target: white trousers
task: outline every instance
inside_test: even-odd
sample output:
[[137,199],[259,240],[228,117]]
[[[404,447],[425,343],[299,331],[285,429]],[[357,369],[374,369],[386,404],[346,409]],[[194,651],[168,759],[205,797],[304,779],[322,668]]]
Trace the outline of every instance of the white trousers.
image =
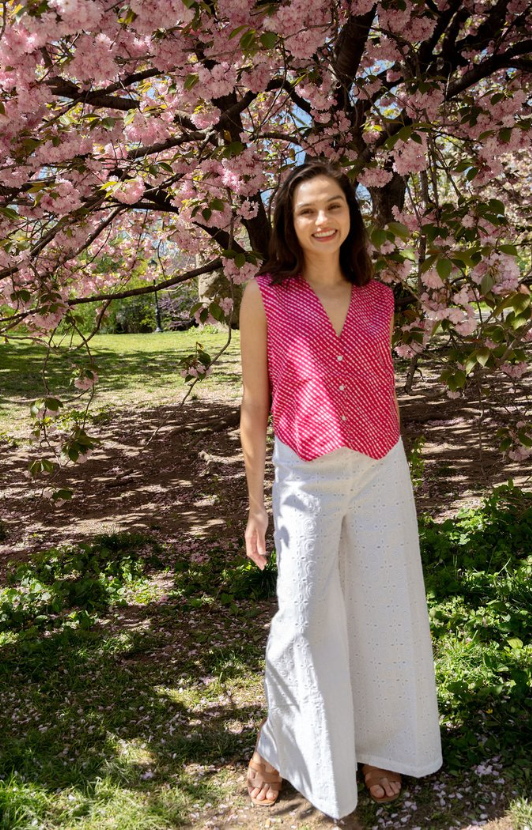
[[402,437],[384,458],[376,460],[345,447],[306,462],[275,436],[273,457],[275,476],[272,493],[275,545],[278,569],[277,593],[278,609],[272,620],[266,650],[264,686],[269,715],[261,730],[257,751],[315,807],[332,818],[347,816],[357,807],[357,763],[362,762],[420,778],[436,771],[443,765],[431,637],[420,553],[416,506]]

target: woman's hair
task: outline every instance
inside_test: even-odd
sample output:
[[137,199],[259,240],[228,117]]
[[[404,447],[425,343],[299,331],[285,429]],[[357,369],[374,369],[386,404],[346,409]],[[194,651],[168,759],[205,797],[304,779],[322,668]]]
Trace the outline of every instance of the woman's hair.
[[304,254],[298,241],[294,226],[293,215],[293,202],[294,192],[298,184],[320,175],[326,176],[337,182],[346,198],[350,214],[350,230],[340,249],[340,265],[344,274],[349,281],[358,285],[364,285],[371,280],[373,272],[372,264],[367,247],[367,233],[356,197],[354,188],[346,174],[329,162],[315,159],[295,167],[280,187],[275,199],[272,234],[270,240],[268,257],[257,273],[271,275],[273,284],[277,284],[288,278],[302,273],[304,264]]

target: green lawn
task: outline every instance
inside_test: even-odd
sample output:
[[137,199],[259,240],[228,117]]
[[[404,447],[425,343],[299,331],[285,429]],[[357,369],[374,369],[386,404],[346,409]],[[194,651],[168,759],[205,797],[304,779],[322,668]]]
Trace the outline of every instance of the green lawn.
[[[111,407],[145,406],[177,402],[185,393],[188,388],[179,373],[178,360],[194,352],[196,341],[213,357],[223,347],[228,335],[209,326],[200,331],[193,329],[186,332],[169,332],[133,335],[96,335],[89,342],[100,379],[93,405],[95,410]],[[8,425],[27,418],[30,403],[45,392],[43,381],[43,363],[47,348],[24,341],[12,340],[0,347],[0,422],[5,430]],[[83,406],[87,396],[83,396],[70,384],[73,364],[89,366],[87,354],[83,349],[70,350],[67,343],[57,339],[46,364],[46,376],[50,394],[61,396],[71,406]],[[209,391],[222,385],[237,396],[240,385],[239,331],[233,331],[228,349],[221,355],[211,376],[195,386]]]
[[[186,532],[177,542],[140,534],[113,534],[88,540],[84,546],[50,549],[10,567],[8,583],[0,589],[0,830],[168,830],[180,827],[262,827],[244,822],[248,801],[242,782],[264,708],[263,673],[267,624],[274,610],[275,558],[263,573],[245,559],[241,523],[236,516],[220,531],[199,540]],[[357,818],[366,830],[384,826],[409,830],[449,830],[506,815],[514,830],[532,828],[532,493],[505,486],[488,495],[480,508],[461,512],[452,520],[438,523],[438,516],[419,515],[420,537],[435,656],[445,767],[429,780],[410,780],[402,801],[378,810],[361,788]],[[122,410],[180,400],[187,388],[176,369],[176,359],[192,350],[197,338],[212,355],[226,339],[218,331],[137,335],[102,335],[90,341],[102,377],[95,408]],[[39,364],[44,350],[22,343],[8,343],[0,351],[2,385],[0,434],[26,422],[28,401],[40,395]],[[195,388],[237,399],[240,383],[237,333],[219,371]],[[70,358],[60,346],[50,356],[50,391],[60,394],[69,389]],[[295,823],[280,801],[272,814],[288,828]],[[423,478],[423,463],[419,463],[414,478]],[[312,826],[301,820],[299,830]]]

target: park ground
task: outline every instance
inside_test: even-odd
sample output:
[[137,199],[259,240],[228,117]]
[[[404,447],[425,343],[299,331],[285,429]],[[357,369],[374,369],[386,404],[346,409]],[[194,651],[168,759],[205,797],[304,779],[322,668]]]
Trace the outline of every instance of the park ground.
[[[316,828],[336,825],[312,807],[286,781],[278,804],[269,809],[252,807],[245,788],[245,769],[266,707],[262,682],[265,643],[276,604],[274,564],[261,573],[245,559],[246,486],[238,428],[238,409],[241,392],[237,331],[210,378],[195,387],[185,406],[178,405],[187,392],[176,363],[200,339],[207,351],[219,348],[226,336],[208,327],[201,332],[100,336],[91,341],[101,377],[89,431],[103,440],[84,464],[64,470],[58,483],[74,485],[74,498],[55,507],[25,475],[29,402],[40,395],[40,350],[18,342],[3,347],[0,370],[4,390],[0,412],[1,496],[0,585],[11,585],[10,609],[0,617],[1,670],[0,828],[152,830],[177,827]],[[437,665],[445,762],[441,770],[423,779],[405,778],[401,801],[381,808],[371,802],[360,781],[357,811],[336,824],[348,828],[368,828],[525,830],[532,827],[531,721],[532,583],[532,463],[505,463],[493,438],[497,423],[488,420],[480,436],[478,402],[470,397],[453,401],[440,392],[436,360],[424,364],[409,395],[403,391],[406,363],[395,360],[402,434],[415,488]],[[491,391],[503,421],[506,406],[529,408],[530,389],[517,398],[511,384],[499,379]],[[52,391],[67,388],[68,359],[61,349],[49,362]],[[494,504],[493,491],[511,481],[516,489]],[[269,504],[272,475],[270,427],[266,497]],[[470,556],[457,563],[456,549]]]

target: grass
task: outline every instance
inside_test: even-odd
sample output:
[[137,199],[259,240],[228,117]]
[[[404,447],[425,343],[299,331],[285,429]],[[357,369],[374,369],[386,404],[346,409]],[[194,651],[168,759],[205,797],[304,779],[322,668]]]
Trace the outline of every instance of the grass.
[[[228,800],[246,803],[238,794],[244,761],[253,747],[256,727],[263,710],[262,679],[266,622],[271,617],[276,559],[262,573],[243,557],[243,540],[202,542],[201,549],[171,549],[137,533],[95,537],[90,545],[42,551],[25,564],[12,565],[9,583],[0,596],[0,680],[2,748],[0,754],[0,828],[7,830],[33,827],[50,829],[157,828],[183,827]],[[442,807],[431,784],[421,781],[414,786],[417,812],[399,826],[412,827],[424,816],[423,829],[444,830],[483,812],[493,792],[516,792],[508,801],[515,830],[526,827],[530,817],[532,731],[530,698],[532,654],[532,494],[508,486],[499,488],[476,510],[465,511],[455,521],[438,524],[425,514],[420,517],[420,532],[437,670],[446,780],[452,781],[454,800]],[[361,798],[359,814],[366,827],[375,827],[376,815],[390,815]],[[474,770],[475,785],[466,802],[457,798],[465,774]],[[156,590],[157,577],[167,580],[164,596]],[[85,585],[83,592],[70,590],[75,583]]]
[[[233,812],[248,807],[242,780],[264,710],[263,674],[267,626],[274,608],[275,557],[262,573],[243,557],[243,542],[230,528],[224,536],[195,541],[187,535],[171,546],[139,533],[95,536],[83,546],[46,549],[26,562],[12,564],[9,581],[0,591],[0,830],[144,830],[189,827],[222,813],[227,802]],[[445,768],[429,781],[411,781],[402,803],[378,808],[362,792],[357,815],[362,826],[446,830],[506,812],[514,830],[532,829],[530,754],[532,750],[532,495],[511,486],[495,489],[480,506],[444,523],[423,513],[420,517],[420,537],[436,664]],[[186,387],[176,368],[178,358],[193,349],[198,332],[143,335],[101,335],[91,341],[101,378],[95,409],[104,419],[112,409],[156,405],[182,397]],[[27,419],[27,402],[40,395],[38,363],[45,351],[22,342],[9,342],[0,352],[0,369],[4,393],[0,403],[0,434]],[[196,388],[211,389],[220,383],[236,393],[239,382],[237,332],[221,369]],[[69,355],[60,346],[49,359],[52,391],[71,397]],[[423,482],[422,441],[417,441],[410,460],[413,482]],[[211,354],[223,345],[224,334],[207,330],[197,338]]]
[[[184,395],[187,387],[179,373],[178,361],[193,351],[198,340],[208,353],[214,356],[226,341],[227,334],[210,326],[200,330],[192,329],[187,331],[132,335],[96,335],[89,343],[100,376],[94,406],[96,411],[112,406],[123,409],[174,402]],[[0,428],[6,429],[15,422],[20,422],[28,418],[30,403],[45,392],[42,376],[43,361],[46,353],[46,347],[12,339],[0,349],[0,383],[2,390],[0,401]],[[86,399],[70,383],[74,363],[89,366],[86,354],[81,350],[74,352],[68,349],[67,343],[56,339],[47,364],[46,373],[51,395],[60,395],[70,405],[83,405]],[[211,390],[219,384],[238,393],[240,382],[239,357],[239,333],[233,331],[230,346],[218,361],[216,372],[201,382],[195,389]]]

